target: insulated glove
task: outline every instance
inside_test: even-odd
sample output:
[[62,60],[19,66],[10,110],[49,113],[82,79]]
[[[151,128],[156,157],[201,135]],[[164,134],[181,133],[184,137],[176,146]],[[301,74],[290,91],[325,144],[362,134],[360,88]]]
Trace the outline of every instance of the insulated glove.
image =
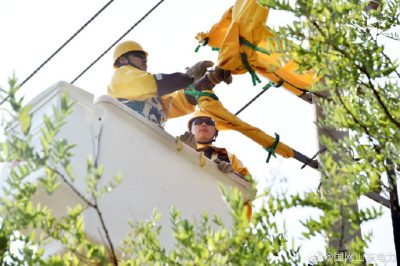
[[197,80],[201,78],[207,72],[207,68],[211,67],[215,64],[211,61],[200,61],[196,63],[196,64],[189,68],[186,68],[186,74],[195,80]]
[[194,134],[188,131],[187,130],[184,134],[179,136],[179,139],[184,143],[194,149],[198,148],[197,147],[197,143]]
[[217,84],[223,81],[227,84],[230,84],[232,81],[232,76],[230,71],[229,70],[225,70],[217,67],[215,69],[207,73],[207,76],[210,81],[214,84]]
[[224,173],[229,173],[233,172],[233,168],[231,164],[227,162],[221,160],[217,158],[213,161],[218,165],[219,170],[223,172]]

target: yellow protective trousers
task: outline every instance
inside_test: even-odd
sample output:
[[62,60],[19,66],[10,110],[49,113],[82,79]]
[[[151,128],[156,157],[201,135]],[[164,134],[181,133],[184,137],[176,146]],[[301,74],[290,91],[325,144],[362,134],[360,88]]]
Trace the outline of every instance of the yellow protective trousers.
[[223,69],[229,70],[234,74],[241,74],[248,71],[257,73],[276,83],[283,82],[284,87],[297,95],[301,95],[313,85],[318,79],[317,75],[311,70],[299,72],[298,64],[291,60],[285,60],[283,54],[278,51],[282,49],[283,42],[277,39],[271,31],[265,24],[270,10],[258,4],[256,0],[237,0],[234,6],[225,12],[220,21],[212,27],[208,33],[199,33],[196,37],[199,41],[206,42],[209,46],[219,49],[218,66]]

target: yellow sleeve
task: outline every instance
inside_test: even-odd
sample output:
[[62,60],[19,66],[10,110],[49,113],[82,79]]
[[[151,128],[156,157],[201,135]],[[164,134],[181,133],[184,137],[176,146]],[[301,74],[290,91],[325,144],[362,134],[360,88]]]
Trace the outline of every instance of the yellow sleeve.
[[[198,102],[198,107],[204,112],[210,114],[216,122],[218,130],[231,129],[240,132],[262,146],[263,148],[267,148],[271,147],[275,139],[258,128],[254,127],[238,118],[238,117],[231,113],[224,107],[220,101],[216,100],[211,97],[207,96],[200,96]],[[294,151],[290,147],[280,141],[276,149],[276,153],[286,158],[294,157]],[[206,91],[213,94],[213,90]]]
[[250,172],[248,170],[238,158],[233,154],[229,154],[229,159],[232,166],[235,172],[239,173],[240,174],[245,177],[247,176],[251,176]]
[[195,106],[190,103],[187,99],[184,93],[184,90],[180,90],[160,97],[160,99],[163,105],[167,118],[174,118],[188,114],[194,112],[195,108]]
[[151,73],[137,69],[133,67],[129,66],[122,66],[116,70],[108,87],[108,95],[114,98],[122,98],[132,100],[143,101],[152,97],[157,97],[158,93],[155,78]]
[[205,33],[203,32],[199,33],[196,35],[196,39],[200,41],[205,41],[205,39],[208,39],[207,44],[208,45],[213,48],[219,48],[221,47],[227,33],[228,32],[232,22],[232,11],[233,7],[231,7],[225,12],[219,22],[213,25],[209,32]]

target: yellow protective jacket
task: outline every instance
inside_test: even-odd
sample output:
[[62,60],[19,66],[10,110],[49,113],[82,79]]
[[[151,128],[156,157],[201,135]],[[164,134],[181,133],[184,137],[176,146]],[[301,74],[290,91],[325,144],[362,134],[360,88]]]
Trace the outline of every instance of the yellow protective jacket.
[[[203,144],[197,144],[197,150],[200,151],[204,151],[209,148],[211,148],[212,152],[208,157],[206,153],[205,154],[209,159],[213,160],[217,159],[219,155],[225,155],[229,158],[229,163],[231,164],[234,171],[234,172],[238,173],[244,177],[251,176],[249,171],[248,170],[236,156],[236,155],[229,153],[226,149],[222,148],[219,148],[211,145]],[[250,181],[252,180],[247,180]]]
[[162,108],[159,112],[164,112],[167,118],[173,118],[185,115],[193,112],[196,107],[188,102],[183,90],[181,90],[159,97],[158,96],[158,91],[154,75],[148,72],[136,68],[132,66],[123,66],[116,69],[108,88],[108,94],[114,98],[121,98],[136,101],[145,101],[155,97],[161,102]]
[[206,42],[209,46],[219,49],[218,66],[223,69],[229,70],[234,74],[239,74],[247,72],[249,70],[246,64],[251,67],[250,69],[276,83],[283,81],[283,86],[297,95],[301,95],[315,83],[318,78],[313,71],[306,71],[297,74],[298,66],[294,61],[290,60],[282,63],[283,54],[278,52],[282,48],[283,42],[277,39],[267,26],[265,26],[269,10],[258,4],[256,0],[237,0],[234,6],[225,12],[220,21],[211,28],[209,32],[205,33],[199,33],[196,37],[198,40]]
[[[275,139],[261,130],[243,121],[233,114],[228,111],[222,104],[220,101],[216,100],[209,96],[201,96],[198,100],[198,107],[201,111],[210,116],[216,121],[216,125],[219,130],[223,130],[230,129],[240,132],[262,146],[264,148],[269,148],[274,144]],[[290,147],[280,141],[276,148],[276,153],[286,158],[290,158],[294,156],[294,151]],[[213,90],[207,90],[206,93],[214,94]]]

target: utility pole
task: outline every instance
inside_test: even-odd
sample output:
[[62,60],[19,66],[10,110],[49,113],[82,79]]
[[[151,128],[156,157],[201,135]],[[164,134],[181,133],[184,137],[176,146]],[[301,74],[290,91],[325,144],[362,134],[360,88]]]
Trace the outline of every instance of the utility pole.
[[[360,227],[355,231],[351,226],[348,215],[343,211],[345,207],[340,205],[341,218],[335,222],[334,227],[334,232],[340,232],[340,237],[330,237],[328,240],[328,246],[333,248],[339,252],[347,252],[350,242],[356,238],[361,238],[361,232]],[[322,190],[323,196],[329,201],[340,201],[344,199],[347,202],[349,202],[349,198],[347,195],[347,191],[353,188],[345,187],[341,188],[340,198],[336,198],[338,197],[329,193],[333,185],[330,180],[321,180]],[[335,129],[331,128],[322,128],[318,127],[317,131],[318,133],[319,145],[320,149],[326,148],[322,144],[320,140],[324,135],[332,138],[336,140],[340,140],[348,136],[348,131],[339,131]],[[322,110],[318,103],[318,99],[314,96],[313,101],[316,105],[316,113],[317,121],[321,121],[324,117]],[[358,205],[357,201],[351,203],[350,207],[354,212],[358,212]],[[339,162],[341,159],[340,155],[334,154],[332,157],[335,162]],[[329,97],[329,93],[323,93],[324,97]],[[326,178],[322,174],[320,178]]]
[[[395,246],[397,261],[397,265],[400,265],[400,210],[398,194],[396,173],[394,164],[388,160],[387,163],[387,170],[390,198],[389,200],[380,195],[376,192],[370,192],[364,195],[390,209],[391,213]],[[333,248],[339,252],[346,252],[349,243],[356,237],[361,237],[361,230],[352,231],[346,215],[344,215],[334,224],[335,232],[339,232],[342,231],[343,236],[339,238],[330,238],[328,241],[328,246]],[[339,131],[335,129],[325,129],[318,127],[318,136],[319,140],[324,134],[338,141],[349,135],[347,131]],[[318,100],[313,96],[313,103],[316,103],[316,111],[317,121],[324,119],[321,107],[318,104]],[[336,198],[329,199],[329,192],[324,195],[329,200],[335,200],[335,201],[343,199],[348,200],[346,196],[346,190],[352,188],[343,188],[340,199]],[[358,211],[358,206],[357,202],[355,202],[349,206],[354,212]],[[329,182],[321,182],[327,186],[327,188],[322,187],[322,190],[329,191]],[[339,162],[340,160],[340,155],[333,155],[334,161]],[[320,149],[324,148],[320,140],[319,142]]]
[[397,186],[397,181],[395,169],[395,166],[390,160],[386,160],[387,164],[388,172],[387,170],[389,188],[390,202],[391,216],[392,220],[393,232],[397,262],[397,265],[400,265],[400,210]]

